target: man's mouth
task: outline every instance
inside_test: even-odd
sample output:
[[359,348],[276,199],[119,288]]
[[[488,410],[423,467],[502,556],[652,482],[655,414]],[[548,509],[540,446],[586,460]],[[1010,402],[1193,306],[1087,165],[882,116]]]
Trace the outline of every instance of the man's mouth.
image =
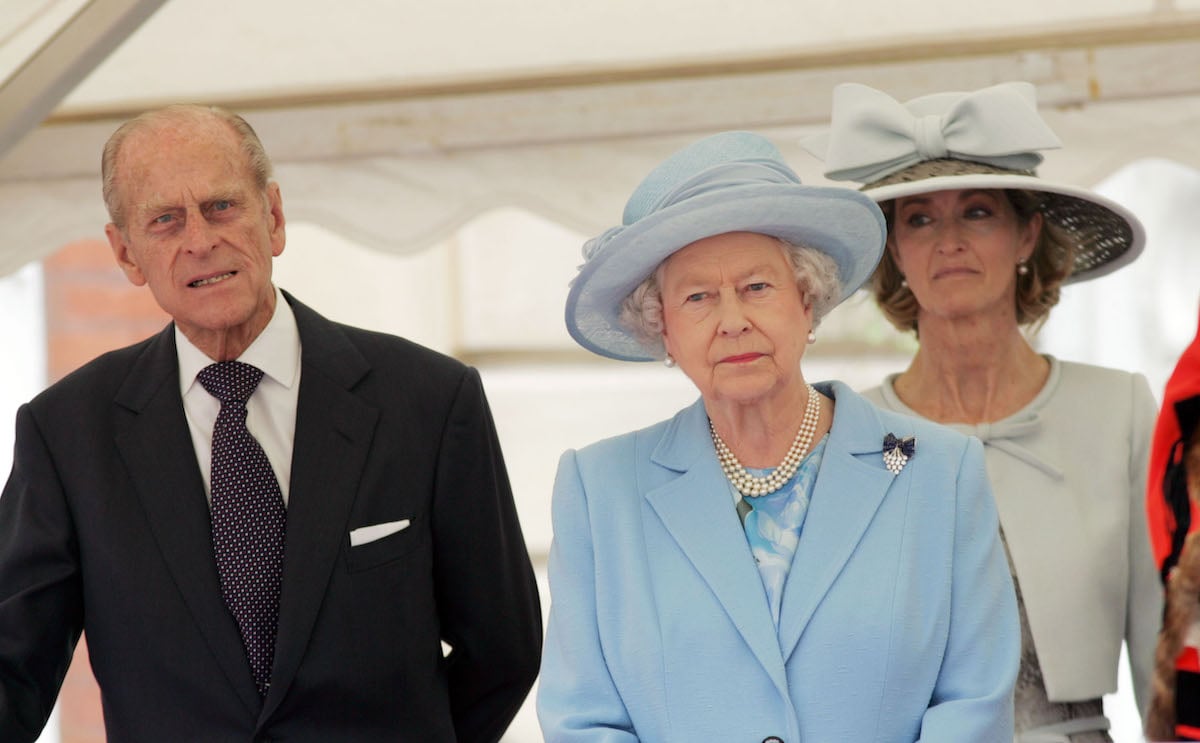
[[197,280],[189,283],[188,286],[194,288],[206,286],[218,283],[234,276],[236,272],[229,272],[202,279]]

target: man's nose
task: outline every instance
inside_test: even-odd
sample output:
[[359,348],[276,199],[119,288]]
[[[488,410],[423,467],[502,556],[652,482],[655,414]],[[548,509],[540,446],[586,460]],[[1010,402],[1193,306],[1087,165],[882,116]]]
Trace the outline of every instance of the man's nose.
[[197,210],[188,212],[185,217],[184,238],[184,249],[193,253],[204,253],[212,250],[218,242],[217,232],[201,212]]

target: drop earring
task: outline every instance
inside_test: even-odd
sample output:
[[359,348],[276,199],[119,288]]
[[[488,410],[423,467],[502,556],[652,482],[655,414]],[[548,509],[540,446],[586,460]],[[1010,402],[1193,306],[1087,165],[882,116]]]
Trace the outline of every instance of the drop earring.
[[900,287],[904,289],[908,289],[908,283],[905,277],[902,276],[901,280],[900,281]]
[[676,366],[676,363],[673,357],[668,353],[663,360],[664,366],[668,368],[672,368]]
[[815,343],[816,339],[815,332],[810,330],[807,335],[807,343],[811,345]]
[[1023,276],[1027,275],[1030,271],[1029,267],[1026,262],[1027,259],[1022,259],[1018,261],[1016,271],[1018,275]]

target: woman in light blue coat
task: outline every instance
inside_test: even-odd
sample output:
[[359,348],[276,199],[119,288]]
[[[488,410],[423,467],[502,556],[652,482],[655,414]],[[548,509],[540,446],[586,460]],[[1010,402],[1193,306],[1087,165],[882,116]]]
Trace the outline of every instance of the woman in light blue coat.
[[1012,692],[1019,655],[1019,624],[979,442],[935,425],[878,410],[840,382],[806,383],[799,363],[821,317],[868,278],[882,253],[885,225],[872,200],[847,189],[804,187],[768,140],[742,131],[706,138],[672,156],[648,176],[630,198],[622,225],[589,242],[567,302],[567,328],[582,346],[609,358],[676,363],[700,391],[700,399],[668,421],[562,455],[553,498],[554,539],[549,566],[552,600],[537,711],[548,743],[564,741],[803,742],[1012,741]]

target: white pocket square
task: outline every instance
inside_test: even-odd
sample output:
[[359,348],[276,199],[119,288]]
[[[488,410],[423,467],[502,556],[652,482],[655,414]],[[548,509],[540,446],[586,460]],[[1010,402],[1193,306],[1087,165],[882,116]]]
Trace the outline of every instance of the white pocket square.
[[369,543],[403,530],[410,525],[410,518],[388,522],[356,528],[349,532],[351,547]]

